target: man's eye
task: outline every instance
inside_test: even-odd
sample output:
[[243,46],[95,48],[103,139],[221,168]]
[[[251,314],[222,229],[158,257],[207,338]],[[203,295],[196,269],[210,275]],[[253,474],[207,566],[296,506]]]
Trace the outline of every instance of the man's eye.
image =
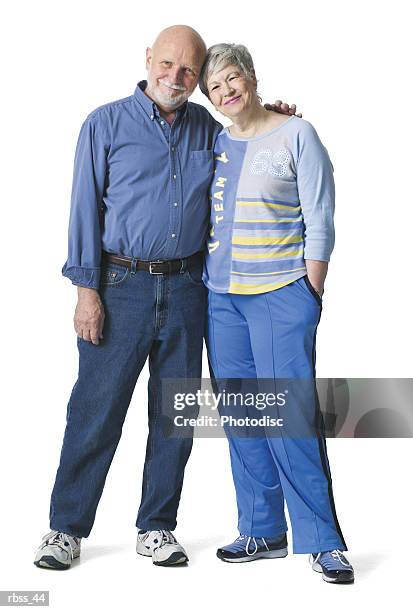
[[171,62],[167,61],[163,61],[162,63],[166,66],[171,66],[172,64]]
[[191,75],[194,75],[194,73],[192,69],[188,68],[186,68],[186,72]]

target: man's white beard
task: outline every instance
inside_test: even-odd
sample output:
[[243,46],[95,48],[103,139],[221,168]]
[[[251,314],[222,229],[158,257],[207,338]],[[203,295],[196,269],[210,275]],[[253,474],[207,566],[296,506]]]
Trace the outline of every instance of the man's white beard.
[[[155,84],[149,83],[150,88],[150,92],[154,98],[155,102],[159,102],[160,104],[168,107],[172,109],[175,109],[182,105],[188,98],[187,92],[183,91],[181,94],[177,94],[173,95],[173,91],[169,94],[165,91],[161,90],[160,86],[156,82]],[[173,87],[181,87],[178,85],[170,84]]]

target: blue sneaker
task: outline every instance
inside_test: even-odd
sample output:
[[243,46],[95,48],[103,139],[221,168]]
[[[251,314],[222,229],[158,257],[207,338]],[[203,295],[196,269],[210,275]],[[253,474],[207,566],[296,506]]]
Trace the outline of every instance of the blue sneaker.
[[318,553],[319,554],[310,554],[309,560],[313,570],[323,574],[323,580],[332,583],[354,583],[354,571],[352,566],[344,555],[342,551],[336,549],[331,551]]
[[234,542],[217,550],[217,557],[223,561],[230,562],[247,562],[262,558],[279,558],[287,556],[288,552],[286,534],[275,538],[270,538],[256,537],[244,535],[240,535]]

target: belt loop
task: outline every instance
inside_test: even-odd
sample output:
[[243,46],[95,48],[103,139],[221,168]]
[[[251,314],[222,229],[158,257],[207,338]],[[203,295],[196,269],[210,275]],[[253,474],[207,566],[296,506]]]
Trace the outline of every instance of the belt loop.
[[187,267],[187,259],[181,259],[181,266],[179,272],[181,274],[182,274],[186,271]]
[[136,270],[137,262],[138,260],[136,258],[132,257],[131,264],[131,274],[136,274]]

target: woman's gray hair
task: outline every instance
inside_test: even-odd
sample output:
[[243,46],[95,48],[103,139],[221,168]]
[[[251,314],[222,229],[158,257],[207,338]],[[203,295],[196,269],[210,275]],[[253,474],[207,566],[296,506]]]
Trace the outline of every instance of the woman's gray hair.
[[240,70],[247,78],[251,79],[255,78],[255,74],[253,62],[251,55],[245,46],[236,44],[221,43],[213,46],[208,49],[205,61],[200,74],[199,83],[199,87],[204,94],[209,98],[207,83],[210,76],[213,72],[221,70],[230,65],[237,66]]

